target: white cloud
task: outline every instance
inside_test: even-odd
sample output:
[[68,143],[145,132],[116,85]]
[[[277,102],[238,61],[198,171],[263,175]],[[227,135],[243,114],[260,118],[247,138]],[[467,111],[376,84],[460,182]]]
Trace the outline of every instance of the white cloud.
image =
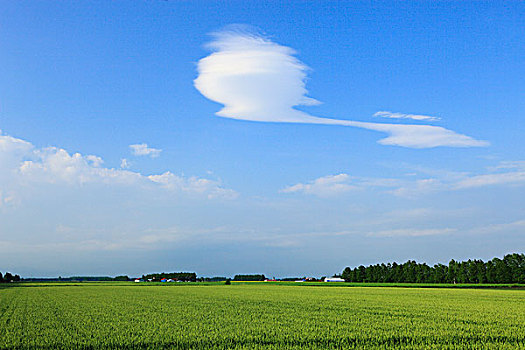
[[121,160],[120,167],[122,169],[129,169],[130,167],[130,163],[126,158],[122,158]]
[[92,155],[88,155],[84,158],[94,167],[99,167],[105,162],[100,157]]
[[429,148],[441,146],[458,147],[480,147],[490,145],[485,141],[476,140],[468,136],[460,134],[442,127],[426,125],[412,125],[390,124],[375,123],[353,122],[348,122],[347,124],[341,123],[341,125],[346,125],[357,126],[366,129],[385,132],[390,135],[388,137],[377,141],[381,144],[386,145],[394,145],[412,148]]
[[358,187],[350,184],[350,179],[349,175],[343,173],[336,175],[330,175],[318,178],[306,184],[300,183],[285,188],[280,192],[287,193],[301,193],[310,194],[322,197],[328,197],[342,194]]
[[374,232],[369,233],[368,236],[379,237],[417,237],[424,236],[443,235],[452,233],[458,230],[454,228],[441,228],[439,229],[399,229],[385,230]]
[[[465,190],[473,188],[492,186],[516,186],[525,185],[525,161],[502,161],[499,165],[488,168],[489,174],[473,174],[457,172],[435,171],[433,172],[438,177],[417,180],[408,182],[397,188],[390,191],[393,194],[404,197],[414,197],[422,195],[447,190]],[[428,174],[432,172],[424,169]]]
[[[408,182],[400,179],[390,178],[375,178],[351,176],[345,173],[335,175],[327,175],[305,183],[299,183],[286,187],[279,192],[284,193],[299,193],[315,195],[321,197],[332,197],[344,194],[349,191],[354,190],[361,190],[373,188],[386,189],[388,193],[392,193],[401,196],[412,197],[416,194],[421,194],[423,188],[428,188],[425,193],[436,191],[433,188],[434,179],[418,180]],[[417,189],[412,189],[417,182]]]
[[161,149],[158,149],[150,147],[145,143],[141,143],[143,144],[135,144],[129,145],[129,149],[130,148],[133,155],[140,156],[150,156],[151,158],[155,158],[159,156],[162,151]]
[[66,150],[54,147],[49,147],[42,149],[35,149],[27,156],[33,158],[30,160],[21,161],[18,170],[21,180],[50,183],[82,184],[100,182],[98,183],[125,184],[133,184],[142,180],[143,176],[139,173],[123,170],[101,167],[102,159],[90,155],[84,156],[79,153],[69,154]]
[[6,193],[5,193],[0,190],[0,208],[3,206],[10,204],[15,201],[15,197]]
[[225,189],[217,185],[219,185],[216,181],[203,178],[191,177],[187,178],[175,175],[169,171],[159,175],[151,175],[147,177],[151,181],[159,184],[168,189],[200,194],[206,194],[208,198],[228,198],[232,199],[237,197],[238,193],[230,189]]
[[20,139],[12,137],[8,135],[3,135],[0,129],[0,170],[4,169],[0,173],[0,181],[7,170],[12,168],[18,164],[19,159],[30,153],[33,147],[30,143]]
[[516,171],[514,172],[500,173],[494,174],[490,174],[480,175],[469,177],[454,184],[454,188],[459,189],[463,189],[479,187],[494,185],[507,185],[525,183],[525,171]]
[[417,196],[429,194],[444,190],[449,187],[440,180],[432,178],[426,179],[421,179],[409,182],[401,186],[390,191],[389,192],[397,196],[411,198],[417,197]]
[[15,153],[26,152],[32,148],[32,146],[29,142],[7,135],[3,135],[0,129],[0,155],[9,155]]
[[226,31],[214,34],[214,39],[208,46],[214,52],[198,62],[198,76],[194,82],[195,86],[206,98],[224,105],[217,115],[228,118],[265,122],[285,122],[351,126],[387,133],[388,137],[379,141],[380,144],[417,148],[425,148],[441,146],[461,147],[487,146],[487,142],[477,140],[441,127],[425,125],[410,125],[373,123],[315,117],[293,107],[319,104],[319,101],[307,96],[306,82],[308,67],[294,56],[295,51],[288,47],[280,45],[258,35],[237,31]]
[[489,169],[495,170],[506,169],[516,169],[520,170],[525,171],[525,161],[502,161],[496,166]]
[[379,117],[393,119],[408,119],[422,121],[437,121],[441,119],[442,118],[430,116],[424,115],[407,114],[401,113],[395,113],[388,111],[378,111],[372,116]]
[[506,223],[493,224],[491,225],[481,227],[473,228],[470,232],[482,234],[498,232],[502,231],[511,232],[517,232],[522,233],[525,228],[525,220],[517,220],[519,221],[514,221]]
[[[5,191],[9,189],[12,193],[18,187],[28,183],[66,185],[105,184],[131,186],[156,186],[174,192],[182,192],[190,194],[203,195],[209,198],[233,198],[237,195],[235,191],[223,188],[218,181],[204,178],[178,176],[168,172],[158,175],[146,175],[128,170],[103,167],[103,160],[99,157],[92,155],[83,155],[79,153],[70,154],[66,150],[54,147],[36,148],[29,142],[6,135],[0,135],[0,201],[4,203],[12,201],[14,194],[7,195]],[[124,159],[120,166],[127,165]]]
[[[373,188],[384,188],[386,192],[400,197],[411,198],[416,198],[420,196],[446,191],[455,191],[488,186],[516,186],[525,185],[525,173],[523,169],[525,162],[520,161],[501,162],[498,166],[489,168],[494,173],[474,175],[463,172],[456,172],[419,168],[417,173],[410,175],[416,178],[409,179],[379,178],[370,178],[352,177],[347,174],[330,175],[321,177],[306,183],[300,183],[284,188],[279,192],[286,193],[299,193],[316,195],[322,197],[335,196],[343,194],[351,190]],[[420,172],[426,175],[433,175],[433,177],[417,178]],[[507,170],[506,172],[494,172],[502,169]]]

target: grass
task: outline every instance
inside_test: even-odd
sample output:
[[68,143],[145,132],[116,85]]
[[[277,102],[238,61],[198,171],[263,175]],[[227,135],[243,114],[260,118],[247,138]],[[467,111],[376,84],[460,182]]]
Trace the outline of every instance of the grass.
[[275,282],[271,281],[267,282],[256,282],[232,281],[232,283],[239,284],[245,284],[262,283],[271,285],[271,284],[283,286],[283,285],[296,286],[312,286],[335,287],[385,287],[408,288],[452,288],[475,289],[525,289],[525,284],[479,284],[471,283],[467,284],[437,283],[370,283],[348,282],[332,282],[328,283],[324,282],[311,282],[279,281]]
[[164,284],[104,282],[100,283],[32,283],[15,285],[0,289],[0,349],[201,349],[205,348],[228,349],[389,349],[508,349],[525,348],[525,291],[515,290],[424,288],[394,288],[372,287],[347,288],[340,285],[316,284],[316,288],[304,288],[304,283],[233,283],[229,286],[222,283]]

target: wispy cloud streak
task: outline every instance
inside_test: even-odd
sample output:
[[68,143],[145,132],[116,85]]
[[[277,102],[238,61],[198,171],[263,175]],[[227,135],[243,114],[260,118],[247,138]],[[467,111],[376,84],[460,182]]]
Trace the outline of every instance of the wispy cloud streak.
[[151,158],[155,158],[159,156],[162,151],[161,149],[158,149],[150,147],[145,143],[141,143],[143,144],[135,144],[129,145],[129,147],[133,155],[140,156],[150,156]]
[[324,176],[308,183],[299,183],[285,188],[280,192],[285,193],[303,193],[316,195],[322,197],[327,197],[341,194],[357,188],[357,187],[349,183],[350,179],[349,175],[342,173],[341,174]]
[[[493,186],[504,186],[521,187],[525,185],[525,161],[505,161],[496,166],[489,167],[490,172],[485,174],[476,174],[442,171],[422,168],[418,171],[426,176],[429,172],[433,177],[418,178],[414,179],[400,178],[364,178],[343,173],[323,176],[307,182],[294,184],[281,189],[281,193],[314,195],[320,197],[331,197],[340,196],[350,191],[374,188],[384,188],[386,192],[400,197],[411,198],[446,191],[458,191]],[[506,171],[499,172],[502,168]]]
[[441,119],[442,118],[424,115],[409,114],[399,113],[395,113],[388,111],[379,111],[374,114],[375,117],[379,117],[393,119],[408,119],[420,121],[437,121]]

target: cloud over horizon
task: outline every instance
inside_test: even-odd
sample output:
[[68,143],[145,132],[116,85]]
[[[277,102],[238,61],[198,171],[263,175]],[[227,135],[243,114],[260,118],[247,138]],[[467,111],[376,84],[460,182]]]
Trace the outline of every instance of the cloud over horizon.
[[[283,122],[351,126],[385,133],[389,136],[378,141],[382,145],[393,145],[412,148],[428,148],[440,146],[459,147],[472,147],[487,146],[488,142],[475,139],[438,126],[376,123],[317,117],[296,109],[297,106],[310,106],[320,104],[320,102],[308,96],[305,82],[307,78],[308,67],[294,56],[296,52],[291,48],[280,45],[260,35],[236,30],[228,30],[213,34],[214,40],[207,45],[213,52],[199,61],[197,66],[198,76],[194,82],[195,87],[203,96],[224,106],[217,114],[218,116],[235,119],[264,122]],[[405,115],[405,118],[423,120],[434,117]]]
[[292,193],[312,195],[320,197],[333,197],[343,195],[351,190],[358,190],[374,188],[383,188],[386,192],[399,197],[412,198],[444,191],[458,191],[493,186],[521,187],[525,186],[525,161],[502,161],[498,166],[488,168],[488,173],[481,174],[459,173],[451,173],[444,171],[435,171],[441,175],[434,174],[433,178],[423,174],[424,178],[409,179],[405,178],[362,178],[343,173],[323,176],[304,183],[298,183],[285,187],[278,192],[283,193]]
[[141,173],[124,169],[121,164],[122,169],[104,167],[102,158],[92,155],[83,155],[79,153],[70,153],[64,149],[53,147],[38,148],[27,141],[3,134],[0,130],[0,205],[13,201],[16,197],[18,189],[37,184],[45,184],[58,185],[63,187],[84,186],[91,184],[104,184],[136,188],[145,188],[153,186],[175,192],[204,196],[208,198],[235,198],[238,193],[230,189],[223,188],[218,181],[204,178],[179,176],[167,171],[161,174],[145,175]]

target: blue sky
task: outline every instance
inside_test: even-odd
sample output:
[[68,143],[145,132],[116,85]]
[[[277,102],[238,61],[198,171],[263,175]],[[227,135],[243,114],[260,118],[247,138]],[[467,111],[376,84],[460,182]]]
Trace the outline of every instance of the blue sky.
[[139,274],[156,271],[191,270],[203,275],[262,273],[269,275],[325,275],[341,271],[345,266],[412,259],[433,263],[466,258],[487,258],[525,249],[525,215],[524,66],[525,6],[519,2],[354,2],[350,3],[314,2],[85,2],[3,1],[0,17],[0,248],[0,268],[27,276],[49,276],[77,274]]

